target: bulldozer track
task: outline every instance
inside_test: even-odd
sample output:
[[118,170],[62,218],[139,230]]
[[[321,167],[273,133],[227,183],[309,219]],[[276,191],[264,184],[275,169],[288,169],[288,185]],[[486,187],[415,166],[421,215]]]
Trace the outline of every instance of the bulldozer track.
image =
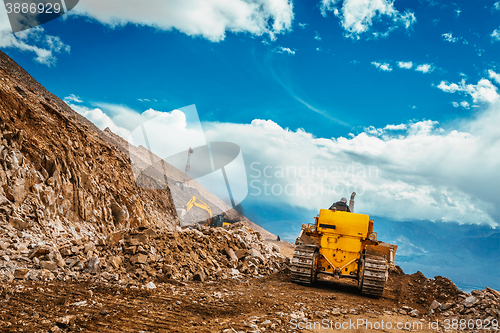
[[368,256],[364,258],[363,272],[363,276],[361,282],[361,293],[365,295],[372,296],[377,298],[382,296],[386,280],[387,264],[386,260],[380,257]]
[[303,245],[298,245],[295,249],[294,254],[292,258],[291,265],[291,278],[292,282],[308,285],[311,285],[314,280],[314,268],[315,254],[319,248],[317,246]]

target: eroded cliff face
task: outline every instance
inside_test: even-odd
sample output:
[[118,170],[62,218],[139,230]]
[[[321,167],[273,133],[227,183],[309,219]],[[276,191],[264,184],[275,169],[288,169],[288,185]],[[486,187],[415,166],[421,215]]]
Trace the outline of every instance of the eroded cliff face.
[[[159,190],[144,189],[137,186],[128,156],[106,140],[105,134],[72,110],[62,101],[48,92],[7,56],[0,51],[0,230],[10,231],[16,230],[29,233],[33,239],[31,243],[37,240],[50,239],[56,244],[60,238],[105,238],[110,234],[124,229],[143,227],[172,229],[178,221],[169,189],[164,186],[158,186]],[[156,182],[153,178],[140,181]]]

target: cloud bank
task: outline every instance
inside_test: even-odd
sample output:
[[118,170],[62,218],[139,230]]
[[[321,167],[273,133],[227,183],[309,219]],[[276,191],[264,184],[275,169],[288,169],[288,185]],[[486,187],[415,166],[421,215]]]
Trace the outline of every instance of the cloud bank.
[[139,2],[131,0],[87,0],[81,2],[70,14],[75,15],[86,16],[112,28],[123,26],[130,24],[141,26],[146,26],[165,31],[176,30],[190,36],[199,36],[214,42],[224,40],[227,31],[238,33],[249,33],[255,35],[269,35],[272,40],[277,35],[290,30],[294,16],[292,2],[288,0],[187,0],[180,1],[170,0],[152,0]]
[[[350,137],[318,138],[302,129],[292,130],[283,127],[271,120],[255,119],[249,124],[207,122],[202,124],[206,132],[194,133],[178,109],[163,115],[169,120],[168,131],[178,138],[204,134],[209,142],[223,141],[236,143],[240,146],[244,155],[248,175],[250,199],[275,204],[281,203],[303,208],[315,210],[329,206],[331,202],[354,191],[358,192],[357,211],[397,220],[426,220],[497,225],[500,220],[500,199],[497,194],[500,181],[500,134],[496,128],[500,120],[500,107],[498,103],[492,103],[474,116],[450,127],[431,120],[413,121],[403,124],[389,124],[382,128],[368,127],[362,132]],[[150,109],[141,114],[122,106],[102,104],[100,108],[89,108],[71,105],[77,111],[87,117],[101,128],[108,127],[114,132],[127,138],[130,130],[161,112]],[[156,139],[152,136],[151,141],[163,141],[166,131],[159,131]]]

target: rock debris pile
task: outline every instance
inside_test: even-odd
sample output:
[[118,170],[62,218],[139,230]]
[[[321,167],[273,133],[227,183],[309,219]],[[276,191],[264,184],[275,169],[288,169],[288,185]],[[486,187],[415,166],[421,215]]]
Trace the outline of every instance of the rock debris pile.
[[434,300],[429,307],[430,314],[439,313],[446,317],[453,317],[460,316],[460,318],[472,319],[473,320],[480,319],[484,320],[484,323],[491,323],[495,320],[497,320],[497,328],[500,320],[500,292],[489,288],[482,290],[473,290],[470,294],[460,293],[458,302],[448,302],[443,304]]
[[[387,288],[391,296],[404,306],[398,312],[402,314],[409,314],[415,317],[422,315],[439,316],[451,318],[461,317],[459,318],[489,320],[490,324],[495,319],[500,321],[500,292],[487,288],[481,291],[475,290],[468,294],[460,290],[450,279],[441,276],[437,276],[432,279],[426,277],[420,272],[409,275],[405,275],[398,266],[399,271],[393,272],[390,276]],[[425,310],[423,311],[414,311],[416,308]]]
[[20,280],[49,281],[56,279],[63,281],[100,280],[121,284],[145,284],[150,281],[205,281],[243,276],[262,276],[287,270],[289,259],[282,255],[277,245],[265,242],[260,234],[252,229],[244,222],[239,222],[223,228],[178,229],[168,232],[162,232],[147,228],[117,232],[96,241],[85,238],[74,238],[62,243],[35,241],[28,233],[17,231],[13,228],[7,233],[8,238],[0,238],[0,277],[9,281],[16,279]]

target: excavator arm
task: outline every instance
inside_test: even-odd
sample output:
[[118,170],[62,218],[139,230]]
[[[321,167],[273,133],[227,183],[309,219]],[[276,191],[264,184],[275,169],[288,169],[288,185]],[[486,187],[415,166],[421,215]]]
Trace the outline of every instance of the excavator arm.
[[195,206],[202,209],[206,211],[208,215],[208,219],[207,220],[209,224],[212,217],[212,212],[210,206],[205,203],[199,199],[194,196],[193,196],[187,204],[186,207],[186,211],[188,212],[194,206]]

